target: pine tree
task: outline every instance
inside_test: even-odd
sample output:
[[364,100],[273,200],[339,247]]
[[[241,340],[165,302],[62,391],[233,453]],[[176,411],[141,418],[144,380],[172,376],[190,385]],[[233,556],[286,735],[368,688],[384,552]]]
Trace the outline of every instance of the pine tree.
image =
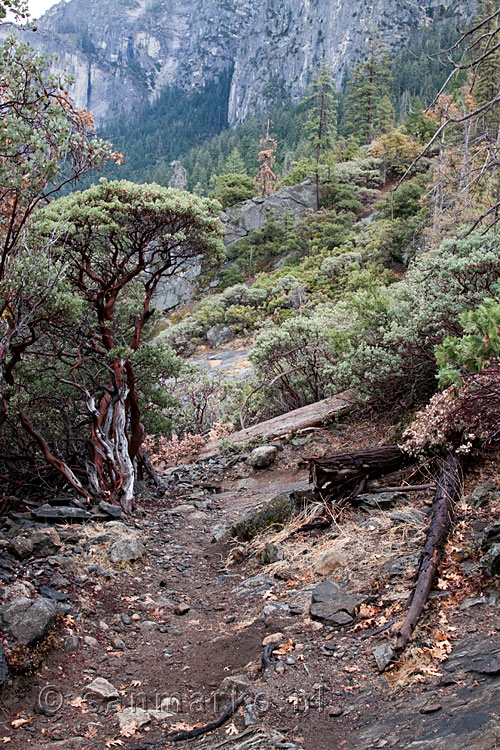
[[239,174],[247,174],[246,166],[242,156],[238,148],[234,147],[230,152],[225,161],[224,173]]
[[[478,106],[483,105],[497,97],[500,89],[500,49],[490,51],[499,43],[500,35],[500,27],[499,16],[497,15],[476,30],[473,48],[474,55],[477,60],[487,52],[491,51],[476,68],[472,85],[472,92]],[[497,103],[482,116],[484,133],[496,141],[499,137],[500,121],[500,107]],[[484,0],[480,7],[476,23],[479,24],[493,15],[498,8],[498,0]]]
[[319,208],[319,187],[320,183],[319,170],[321,158],[325,151],[332,147],[336,137],[337,115],[337,100],[335,92],[335,84],[329,64],[325,60],[320,67],[309,88],[310,93],[306,98],[304,103],[309,104],[310,108],[306,122],[306,127],[309,143],[313,151],[315,166],[315,176],[317,205]]
[[393,124],[394,112],[390,97],[391,70],[387,47],[377,32],[370,36],[369,55],[367,62],[357,64],[352,73],[352,77],[348,83],[345,104],[344,129],[347,134],[352,134],[361,142],[369,143],[379,135],[387,131]]

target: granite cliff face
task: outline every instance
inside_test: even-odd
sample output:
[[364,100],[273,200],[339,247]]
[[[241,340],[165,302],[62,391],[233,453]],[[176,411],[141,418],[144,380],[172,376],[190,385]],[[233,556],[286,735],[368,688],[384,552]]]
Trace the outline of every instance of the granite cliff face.
[[324,57],[329,60],[339,85],[350,66],[365,53],[368,31],[377,28],[392,48],[399,48],[419,26],[438,22],[444,13],[459,20],[471,16],[477,0],[457,0],[446,5],[435,0],[425,2],[414,0],[351,0],[70,0],[62,1],[39,19],[37,33],[24,32],[24,36],[39,49],[59,55],[58,69],[65,69],[75,77],[74,94],[77,103],[93,111],[99,124],[109,122],[118,112],[131,111],[140,103],[154,102],[165,87],[178,86],[188,91],[230,69],[232,76],[228,107],[228,123],[233,125],[279,101],[285,93],[299,101],[313,73]]

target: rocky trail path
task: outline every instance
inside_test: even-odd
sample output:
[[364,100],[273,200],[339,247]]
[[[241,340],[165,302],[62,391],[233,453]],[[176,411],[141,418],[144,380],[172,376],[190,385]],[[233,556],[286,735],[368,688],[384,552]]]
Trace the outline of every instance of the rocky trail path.
[[[31,627],[49,627],[50,650],[28,675],[7,677],[0,705],[0,743],[16,749],[104,750],[109,747],[150,750],[168,747],[238,750],[330,750],[334,748],[409,748],[416,750],[489,750],[500,743],[500,593],[494,577],[485,583],[459,520],[458,561],[448,563],[445,586],[435,591],[417,641],[404,664],[389,677],[378,672],[372,651],[390,640],[390,630],[373,633],[390,613],[396,618],[409,589],[428,514],[429,497],[370,497],[331,529],[299,532],[293,522],[288,531],[248,544],[234,539],[228,530],[275,498],[289,499],[307,490],[307,476],[298,466],[300,454],[312,447],[308,435],[280,454],[271,468],[252,471],[241,457],[218,458],[168,471],[166,496],[156,497],[145,492],[134,518],[49,527],[29,519],[26,512],[4,520],[0,536],[0,566],[4,649],[12,657],[9,627],[22,642]],[[229,701],[247,692],[240,710],[215,732],[169,745],[166,733],[205,724],[220,715]],[[495,523],[500,513],[490,506],[464,511],[477,526]],[[353,438],[348,434],[334,438],[340,444]],[[27,654],[17,645],[19,660]]]

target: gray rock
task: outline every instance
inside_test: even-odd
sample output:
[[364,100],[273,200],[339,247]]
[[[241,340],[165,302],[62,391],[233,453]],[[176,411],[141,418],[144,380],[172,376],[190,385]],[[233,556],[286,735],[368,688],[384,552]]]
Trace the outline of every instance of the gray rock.
[[275,445],[268,445],[256,448],[251,452],[247,459],[247,463],[255,469],[262,469],[270,467],[275,461],[278,451]]
[[0,608],[0,615],[12,635],[23,645],[31,645],[43,639],[54,622],[57,612],[57,604],[43,597],[32,599],[21,597]]
[[260,560],[263,565],[270,564],[283,560],[284,556],[283,548],[278,545],[271,543],[267,542],[264,548],[260,554]]
[[273,581],[268,576],[258,575],[245,580],[241,583],[233,590],[237,598],[243,598],[260,596],[273,587]]
[[373,655],[375,659],[379,672],[383,672],[396,658],[396,655],[389,643],[385,642],[379,646],[373,651]]
[[366,597],[360,594],[349,594],[343,591],[337,584],[330,580],[326,580],[317,585],[313,590],[312,595],[312,602],[310,608],[310,614],[312,619],[319,620],[333,626],[349,624],[353,620],[357,608],[365,601]]
[[98,677],[89,684],[85,689],[84,696],[95,696],[104,700],[111,700],[119,698],[119,692],[109,681],[102,677]]
[[376,493],[368,495],[361,495],[356,498],[356,503],[359,504],[362,509],[368,512],[375,510],[383,510],[394,506],[399,503],[409,503],[409,498],[407,494],[403,492],[384,492],[382,493]]
[[208,329],[206,333],[206,337],[210,345],[214,348],[216,348],[230,341],[233,337],[233,333],[230,327],[226,325],[222,324],[217,324]]
[[125,537],[113,543],[107,550],[109,557],[112,563],[123,562],[132,562],[141,558],[146,554],[146,549],[140,540],[135,537],[129,536],[131,537]]
[[76,522],[80,523],[91,519],[91,513],[81,508],[66,506],[53,507],[47,504],[45,504],[32,511],[32,517],[36,520],[47,521],[57,523],[65,523]]
[[21,560],[25,559],[29,557],[33,554],[33,544],[32,540],[26,537],[22,536],[18,536],[13,539],[8,548],[17,558]]
[[265,506],[234,525],[231,530],[232,534],[236,536],[240,541],[248,541],[254,538],[258,534],[268,528],[279,529],[288,523],[295,515],[301,511],[305,504],[305,499],[308,495],[308,492],[294,492],[281,493],[268,502]]
[[477,509],[478,508],[486,507],[490,502],[500,500],[500,492],[498,486],[494,483],[488,480],[487,482],[481,483],[475,486],[471,493],[465,498],[465,502],[470,506]]
[[123,514],[123,510],[120,506],[102,501],[98,504],[98,508],[104,513],[116,519],[122,518]]

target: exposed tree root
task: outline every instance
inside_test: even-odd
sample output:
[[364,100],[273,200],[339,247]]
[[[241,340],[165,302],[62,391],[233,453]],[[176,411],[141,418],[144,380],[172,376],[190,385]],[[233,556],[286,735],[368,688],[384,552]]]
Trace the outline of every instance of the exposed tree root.
[[456,456],[450,453],[442,463],[433,504],[431,520],[420,560],[414,589],[408,601],[408,610],[404,621],[398,633],[394,649],[396,655],[400,654],[408,643],[423,611],[433,584],[442,555],[449,530],[452,522],[454,501],[460,496],[462,485],[461,464]]
[[215,730],[220,727],[232,717],[243,703],[249,692],[245,690],[239,697],[229,702],[224,711],[218,718],[202,726],[194,728],[190,730],[180,730],[167,733],[163,738],[169,742],[176,742],[189,740]]

